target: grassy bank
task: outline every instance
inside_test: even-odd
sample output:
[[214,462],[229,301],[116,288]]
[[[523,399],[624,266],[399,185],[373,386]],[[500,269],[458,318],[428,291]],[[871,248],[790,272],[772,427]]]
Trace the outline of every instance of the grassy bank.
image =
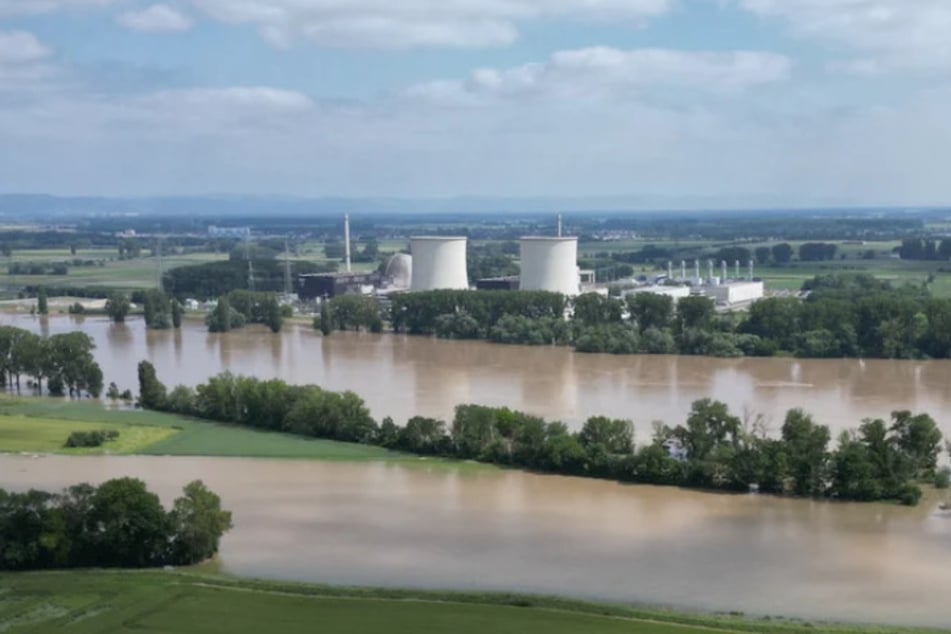
[[826,626],[796,622],[684,613],[531,596],[345,588],[234,579],[183,572],[68,571],[0,575],[0,632],[33,632],[116,633],[127,632],[237,634],[270,631],[288,634],[318,631],[357,634],[377,632],[392,634],[425,632],[551,634],[583,632],[590,634],[699,634],[703,632],[755,632],[767,634],[831,633],[923,633],[927,630]]
[[[4,396],[0,398],[0,452],[145,454],[153,455],[240,457],[281,458],[358,461],[365,460],[381,460],[405,462],[423,462],[418,458],[371,446],[300,437],[288,434],[262,431],[195,420],[174,415],[138,410],[106,408],[97,403],[43,398],[15,398]],[[62,445],[72,430],[113,429],[120,432],[118,439],[95,449],[67,450]]]

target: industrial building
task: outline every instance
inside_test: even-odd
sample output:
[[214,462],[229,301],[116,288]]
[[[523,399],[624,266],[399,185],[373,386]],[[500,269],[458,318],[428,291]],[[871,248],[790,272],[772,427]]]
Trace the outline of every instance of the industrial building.
[[644,286],[631,289],[626,289],[621,291],[622,297],[627,297],[633,295],[648,293],[672,297],[676,301],[691,296],[691,288],[688,286]]
[[467,237],[429,236],[411,237],[412,269],[410,290],[415,292],[447,289],[456,290],[467,290],[469,286],[466,255]]
[[521,242],[521,261],[520,290],[531,290],[555,292],[570,296],[577,296],[580,291],[580,277],[577,259],[578,241],[576,237],[562,237],[522,237]]
[[728,281],[728,282],[704,287],[705,294],[713,299],[720,306],[736,307],[752,303],[761,299],[765,296],[765,287],[763,281]]
[[476,290],[518,290],[520,285],[520,280],[519,276],[503,276],[501,277],[485,278],[477,280],[476,285]]
[[298,277],[298,295],[301,300],[308,301],[324,298],[331,298],[346,294],[367,294],[380,284],[381,278],[377,272],[364,272],[360,273],[346,272],[334,273],[303,274]]

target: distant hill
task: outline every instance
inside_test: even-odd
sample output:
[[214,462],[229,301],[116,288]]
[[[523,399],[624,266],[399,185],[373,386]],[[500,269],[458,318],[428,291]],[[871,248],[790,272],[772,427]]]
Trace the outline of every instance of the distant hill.
[[848,201],[836,200],[800,201],[796,204],[777,198],[755,200],[756,204],[734,205],[732,200],[705,197],[603,196],[565,198],[553,197],[512,198],[508,197],[463,197],[434,199],[418,198],[361,198],[327,197],[315,198],[227,196],[111,197],[66,197],[37,194],[0,194],[0,216],[7,221],[32,217],[61,218],[96,215],[101,216],[183,215],[202,216],[245,216],[261,214],[328,216],[347,212],[362,214],[440,214],[451,213],[462,214],[588,212],[609,212],[674,210],[678,211],[780,209],[807,208],[818,209],[849,208]]

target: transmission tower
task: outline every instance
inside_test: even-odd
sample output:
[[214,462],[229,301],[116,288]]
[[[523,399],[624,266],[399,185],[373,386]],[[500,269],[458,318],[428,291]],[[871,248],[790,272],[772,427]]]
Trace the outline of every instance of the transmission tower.
[[156,255],[156,271],[157,279],[156,281],[158,290],[163,291],[163,266],[162,241],[161,236],[156,239],[155,253]]
[[284,282],[284,294],[288,299],[291,295],[292,290],[291,277],[291,269],[289,245],[288,238],[285,238],[285,259]]

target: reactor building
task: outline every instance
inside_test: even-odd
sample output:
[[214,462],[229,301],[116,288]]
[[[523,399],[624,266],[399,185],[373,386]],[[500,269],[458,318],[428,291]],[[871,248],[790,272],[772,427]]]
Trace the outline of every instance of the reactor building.
[[580,274],[578,266],[578,239],[574,237],[557,237],[522,237],[521,242],[521,268],[519,290],[534,290],[560,293],[569,296],[577,296],[580,291]]
[[467,237],[429,236],[417,236],[410,239],[412,259],[410,290],[415,292],[437,290],[469,290],[467,265]]

